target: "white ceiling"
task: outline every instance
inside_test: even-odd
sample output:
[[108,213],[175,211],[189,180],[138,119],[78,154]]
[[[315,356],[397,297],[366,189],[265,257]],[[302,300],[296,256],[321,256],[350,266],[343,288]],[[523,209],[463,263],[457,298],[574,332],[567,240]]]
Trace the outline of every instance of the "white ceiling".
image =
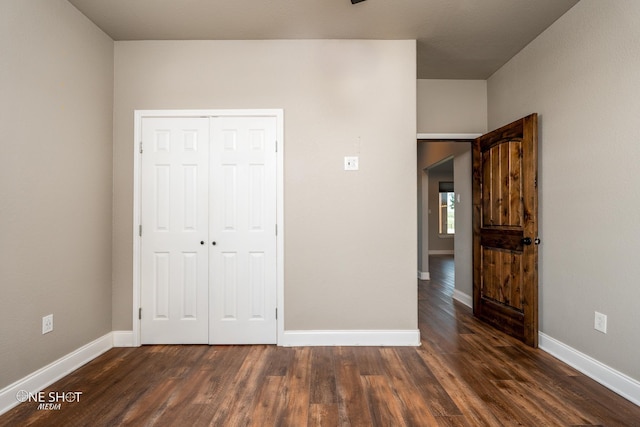
[[486,79],[575,4],[579,0],[368,0],[353,6],[349,0],[68,0],[114,40],[219,40],[282,39],[416,39],[418,47],[418,78],[451,79]]

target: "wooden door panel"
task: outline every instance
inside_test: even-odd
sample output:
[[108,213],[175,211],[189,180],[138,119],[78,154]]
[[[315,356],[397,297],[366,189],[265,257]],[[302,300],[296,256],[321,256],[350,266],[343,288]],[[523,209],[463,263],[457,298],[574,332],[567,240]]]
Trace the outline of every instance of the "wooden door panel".
[[[537,347],[537,288],[537,246],[532,244],[538,236],[537,221],[537,115],[533,114],[476,139],[473,146],[473,200],[474,312],[476,316],[532,346]],[[525,237],[531,238],[531,244],[525,244]]]
[[483,152],[482,156],[483,182],[491,184],[483,186],[483,192],[482,196],[483,202],[483,227],[498,226],[507,226],[522,227],[522,191],[521,182],[522,158],[521,141],[512,140],[502,144],[496,145]]
[[522,311],[523,306],[521,293],[522,279],[522,264],[521,255],[515,252],[483,247],[482,250],[482,262],[484,266],[482,280],[483,297],[510,306],[515,309]]

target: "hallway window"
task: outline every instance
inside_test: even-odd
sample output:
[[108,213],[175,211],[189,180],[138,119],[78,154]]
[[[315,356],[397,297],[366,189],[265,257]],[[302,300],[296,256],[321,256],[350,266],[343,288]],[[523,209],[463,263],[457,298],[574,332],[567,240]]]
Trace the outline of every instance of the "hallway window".
[[454,214],[455,202],[455,195],[453,186],[453,182],[439,182],[439,233],[442,235],[453,235],[455,232]]

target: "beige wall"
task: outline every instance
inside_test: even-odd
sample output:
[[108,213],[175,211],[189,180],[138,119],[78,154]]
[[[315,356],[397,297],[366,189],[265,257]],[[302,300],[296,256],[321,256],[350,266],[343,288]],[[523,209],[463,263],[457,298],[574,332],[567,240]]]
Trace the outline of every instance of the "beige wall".
[[461,80],[419,79],[417,83],[418,104],[417,109],[417,133],[485,133],[487,124],[487,88],[485,80]]
[[472,245],[472,216],[473,212],[472,199],[472,163],[471,144],[466,143],[466,150],[457,154],[454,159],[454,176],[456,199],[455,211],[456,231],[454,240],[455,260],[455,290],[470,297],[473,295],[473,268]]
[[[0,151],[0,389],[111,331],[111,229],[113,42],[65,0],[3,0],[0,4],[0,125],[2,132]],[[42,316],[54,314],[54,332],[41,335]]]
[[[542,332],[640,381],[640,313],[638,309],[640,266],[640,186],[637,170],[640,157],[640,42],[640,2],[633,0],[609,2],[582,0],[488,80],[489,128],[495,128],[532,112],[540,113],[540,230],[542,242],[540,249],[540,327]],[[608,331],[606,335],[593,330],[595,310],[608,315]]]
[[[113,330],[130,330],[132,326],[132,253],[133,121],[135,109],[283,108],[285,125],[285,330],[339,329],[417,329],[416,262],[416,187],[415,178],[416,84],[415,41],[160,41],[156,42],[115,42],[113,315]],[[360,155],[360,172],[343,172],[343,156]]]

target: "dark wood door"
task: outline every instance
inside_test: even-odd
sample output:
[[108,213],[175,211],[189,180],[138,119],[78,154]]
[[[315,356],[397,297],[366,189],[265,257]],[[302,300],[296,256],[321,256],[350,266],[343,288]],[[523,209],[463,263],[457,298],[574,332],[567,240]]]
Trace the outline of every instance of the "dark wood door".
[[538,346],[538,259],[537,134],[537,114],[533,114],[475,139],[473,146],[473,274],[474,312],[475,316],[533,347]]

